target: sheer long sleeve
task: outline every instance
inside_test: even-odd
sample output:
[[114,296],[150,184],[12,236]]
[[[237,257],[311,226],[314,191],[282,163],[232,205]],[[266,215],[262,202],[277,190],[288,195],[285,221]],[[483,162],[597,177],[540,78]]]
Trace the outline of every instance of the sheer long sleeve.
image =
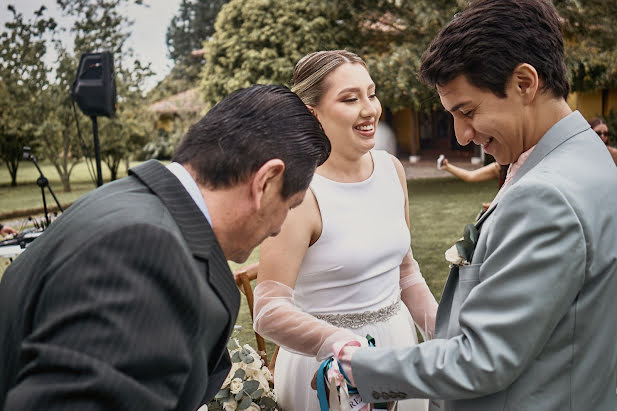
[[334,342],[343,343],[358,341],[361,345],[366,345],[365,339],[347,330],[336,327],[301,310],[293,304],[293,289],[277,281],[268,280],[258,284],[254,291],[254,330],[279,345],[292,352],[309,356],[314,356],[321,361],[333,355],[333,350],[332,346]]
[[401,299],[407,307],[414,321],[419,328],[422,335],[425,340],[433,338],[435,325],[436,314],[438,305],[435,299],[427,285],[425,280],[422,275],[417,261],[413,257],[411,247],[405,256],[400,266],[400,277]]

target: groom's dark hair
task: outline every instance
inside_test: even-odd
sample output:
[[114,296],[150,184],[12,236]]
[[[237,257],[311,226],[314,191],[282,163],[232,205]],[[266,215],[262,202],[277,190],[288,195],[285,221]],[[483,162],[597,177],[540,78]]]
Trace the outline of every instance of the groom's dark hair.
[[477,0],[471,2],[469,6],[455,16],[452,20],[437,36],[423,55],[419,74],[422,81],[433,87],[445,85],[460,75],[465,75],[470,84],[481,89],[488,90],[500,98],[506,97],[506,85],[514,70],[519,64],[528,63],[535,68],[541,81],[541,88],[550,91],[556,97],[568,98],[569,86],[564,56],[564,48],[560,17],[552,4],[544,0]]
[[281,196],[286,199],[292,195],[308,188],[316,167],[320,165],[328,158],[331,148],[330,143],[317,120],[297,95],[282,85],[258,85],[235,91],[218,103],[202,118],[190,128],[180,143],[172,160],[184,164],[189,164],[196,173],[197,182],[211,189],[224,188],[246,180],[264,164],[271,159],[281,159],[285,164]]

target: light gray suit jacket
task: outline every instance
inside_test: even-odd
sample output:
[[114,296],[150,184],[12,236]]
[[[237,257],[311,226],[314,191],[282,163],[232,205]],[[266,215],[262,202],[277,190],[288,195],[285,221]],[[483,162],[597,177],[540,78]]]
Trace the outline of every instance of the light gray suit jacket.
[[480,234],[471,265],[453,269],[444,289],[437,317],[436,338],[413,347],[393,350],[369,348],[359,350],[353,355],[352,370],[361,395],[368,401],[409,398],[431,398],[431,410],[500,410],[617,411],[616,383],[617,379],[617,198],[617,169],[604,145],[580,113],[575,112],[560,121],[545,134],[507,188],[478,222]]

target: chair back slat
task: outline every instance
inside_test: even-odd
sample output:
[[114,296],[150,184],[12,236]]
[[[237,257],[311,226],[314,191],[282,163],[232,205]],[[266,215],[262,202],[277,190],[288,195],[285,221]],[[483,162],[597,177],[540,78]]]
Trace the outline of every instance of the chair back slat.
[[[253,290],[250,283],[257,278],[259,263],[255,263],[250,265],[240,268],[233,273],[235,281],[241,292],[246,296],[247,302],[251,316],[251,319],[254,320],[253,304],[254,300]],[[265,364],[273,374],[276,358],[280,347],[276,346],[271,360],[269,363],[268,361],[265,342],[264,338],[255,331],[255,335],[257,344],[258,352]]]

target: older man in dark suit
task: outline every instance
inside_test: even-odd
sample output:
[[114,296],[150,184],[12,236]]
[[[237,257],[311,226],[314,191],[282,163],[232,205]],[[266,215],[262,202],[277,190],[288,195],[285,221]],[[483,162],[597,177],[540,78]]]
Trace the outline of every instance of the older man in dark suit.
[[0,410],[194,410],[216,394],[231,365],[225,347],[238,314],[239,295],[226,260],[243,262],[262,240],[278,233],[289,209],[301,202],[316,167],[328,157],[330,146],[318,123],[298,97],[282,86],[256,86],[233,93],[213,108],[187,132],[169,167],[152,160],[132,169],[128,177],[99,188],[78,200],[8,268],[0,285]]

